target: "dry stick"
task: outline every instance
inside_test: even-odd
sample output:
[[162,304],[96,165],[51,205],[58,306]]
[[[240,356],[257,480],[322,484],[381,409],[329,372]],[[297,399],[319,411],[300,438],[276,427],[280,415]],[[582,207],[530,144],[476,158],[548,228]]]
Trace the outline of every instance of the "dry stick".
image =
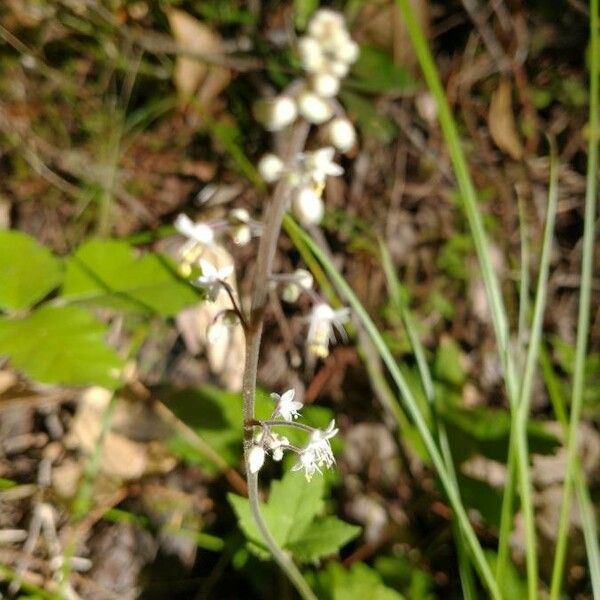
[[[268,297],[269,280],[282,222],[292,191],[292,186],[284,179],[279,182],[275,189],[271,203],[266,212],[263,229],[258,251],[256,270],[253,285],[250,315],[245,329],[246,343],[246,353],[243,380],[244,451],[249,500],[252,515],[273,557],[305,600],[317,600],[289,555],[285,553],[273,537],[261,515],[258,492],[258,475],[249,470],[249,453],[252,443],[252,434],[255,421],[254,410],[257,372],[261,340]],[[290,163],[298,153],[303,150],[310,126],[307,122],[302,121],[292,129],[283,162]]]

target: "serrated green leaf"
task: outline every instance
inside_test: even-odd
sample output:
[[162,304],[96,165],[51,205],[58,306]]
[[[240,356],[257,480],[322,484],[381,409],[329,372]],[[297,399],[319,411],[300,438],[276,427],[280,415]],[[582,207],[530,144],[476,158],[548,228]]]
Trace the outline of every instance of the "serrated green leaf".
[[362,45],[359,57],[352,69],[352,78],[349,83],[356,89],[367,92],[378,93],[397,91],[407,91],[415,88],[415,80],[407,69],[395,64],[389,54],[383,50],[369,45]]
[[298,561],[305,562],[312,562],[322,557],[334,554],[342,547],[360,534],[362,528],[347,523],[334,516],[330,516],[315,520],[305,529],[297,539],[289,541],[286,546]]
[[31,379],[44,383],[55,383],[69,385],[86,385],[95,384],[114,389],[120,384],[117,375],[123,363],[114,351],[104,342],[107,327],[86,310],[75,307],[57,307],[45,306],[23,318],[18,319],[0,318],[0,354],[8,357],[14,367],[22,371]]
[[67,262],[65,277],[61,295],[69,300],[120,309],[156,313],[163,316],[172,316],[185,307],[198,302],[198,296],[188,283],[177,276],[168,258],[155,254],[136,255],[135,249],[124,241],[95,239],[84,243]]
[[[360,528],[346,523],[334,517],[316,517],[323,507],[324,480],[316,477],[308,484],[300,473],[287,472],[281,480],[272,483],[270,496],[268,502],[261,505],[261,512],[270,531],[279,545],[292,553],[297,560],[307,562],[335,553],[346,543],[360,533]],[[260,533],[252,517],[248,500],[230,493],[228,499],[236,514],[240,527],[249,541],[249,549],[261,558],[265,559],[269,557]]]
[[62,269],[60,260],[53,256],[51,252],[34,239],[23,232],[12,230],[0,231],[0,309],[18,310],[31,307],[59,285],[62,277]]

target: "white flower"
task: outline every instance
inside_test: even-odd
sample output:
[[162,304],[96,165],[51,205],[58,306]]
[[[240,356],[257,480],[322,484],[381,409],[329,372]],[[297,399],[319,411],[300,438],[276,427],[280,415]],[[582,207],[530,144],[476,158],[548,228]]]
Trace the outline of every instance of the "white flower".
[[209,301],[215,301],[227,277],[228,277],[232,274],[234,269],[233,265],[228,265],[220,269],[216,269],[215,265],[204,259],[200,259],[199,263],[203,274],[195,280],[194,284],[206,290]]
[[298,410],[302,408],[302,403],[298,401],[294,401],[295,391],[293,388],[284,392],[281,396],[275,393],[271,394],[271,398],[277,402],[276,406],[273,413],[273,418],[280,416],[286,421],[292,421],[300,416]]
[[299,455],[299,459],[297,463],[292,467],[291,471],[296,471],[304,469],[305,473],[306,480],[310,482],[315,472],[323,473],[318,466],[315,459],[314,453],[307,448]]
[[272,456],[275,461],[281,461],[283,457],[283,451],[285,447],[289,446],[289,441],[287,437],[279,435],[275,433],[270,433],[270,437],[268,442],[268,446],[272,453]]
[[252,235],[252,231],[250,226],[251,222],[250,215],[246,209],[242,208],[235,208],[230,211],[228,215],[228,219],[231,225],[230,235],[234,243],[239,246],[243,246],[250,242]]
[[333,113],[330,103],[325,100],[311,90],[305,89],[298,96],[298,109],[301,115],[309,122],[316,125],[321,124],[330,119]]
[[214,243],[214,231],[210,226],[204,223],[195,223],[186,214],[180,214],[175,218],[174,226],[179,233],[183,235],[191,241],[195,243],[208,246]]
[[281,295],[282,298],[285,302],[292,303],[296,302],[303,290],[308,290],[312,289],[314,280],[312,275],[309,271],[302,269],[297,269],[290,277],[289,281],[282,290]]
[[268,153],[263,156],[259,161],[257,167],[259,173],[265,182],[272,183],[278,180],[283,173],[285,168],[282,160],[274,154]]
[[311,77],[311,87],[316,94],[324,98],[332,98],[338,93],[340,86],[339,79],[334,75],[327,72],[320,72]]
[[335,310],[326,303],[319,303],[314,306],[309,318],[309,328],[306,341],[308,352],[318,357],[323,358],[327,357],[329,353],[329,344],[334,341],[334,328],[344,339],[346,334],[342,324],[348,319],[350,309],[346,308]]
[[339,430],[335,426],[335,421],[332,420],[326,430],[314,430],[308,444],[300,453],[298,462],[293,466],[292,471],[296,471],[304,469],[307,481],[310,481],[315,472],[322,474],[320,467],[324,467],[331,468],[335,463],[335,459],[332,452],[329,440],[337,434]]
[[311,187],[301,187],[295,194],[292,203],[292,212],[299,222],[305,227],[319,224],[323,218],[324,210],[324,205],[320,195],[315,192]]
[[335,37],[341,32],[346,32],[346,27],[344,17],[339,13],[330,9],[320,9],[315,12],[308,25],[308,34],[312,37],[319,39],[325,39]]
[[326,180],[327,176],[340,176],[344,171],[342,167],[334,162],[335,148],[328,146],[312,152],[305,153],[301,155],[304,171],[316,184],[324,184]]
[[262,446],[255,445],[249,450],[248,457],[248,463],[249,469],[251,473],[257,473],[264,464],[265,456],[265,452]]
[[308,36],[303,36],[298,43],[298,48],[303,68],[309,72],[317,72],[323,69],[325,62],[325,57],[320,43],[315,39]]
[[272,131],[278,131],[283,129],[289,125],[296,119],[297,113],[297,108],[294,99],[286,95],[282,95],[272,99],[264,99],[260,101],[255,105],[254,112],[256,119],[264,125],[267,130]]
[[360,51],[358,44],[349,38],[340,43],[337,48],[336,55],[337,59],[349,65],[355,62],[358,58]]
[[356,132],[351,122],[347,118],[339,117],[331,121],[327,128],[327,132],[330,142],[341,152],[346,152],[354,146],[356,142]]

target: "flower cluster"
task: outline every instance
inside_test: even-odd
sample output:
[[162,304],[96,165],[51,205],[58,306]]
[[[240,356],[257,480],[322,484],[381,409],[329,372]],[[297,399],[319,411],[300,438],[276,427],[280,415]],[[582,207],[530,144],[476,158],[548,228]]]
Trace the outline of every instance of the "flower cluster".
[[[304,470],[306,478],[309,482],[316,472],[322,474],[322,467],[330,468],[336,463],[334,458],[329,440],[337,434],[338,430],[335,426],[336,421],[332,420],[327,428],[323,430],[294,422],[299,416],[299,411],[302,407],[302,403],[294,400],[295,391],[291,389],[280,395],[275,393],[270,395],[276,403],[270,420],[260,422],[261,429],[254,439],[248,454],[249,469],[253,473],[257,473],[263,465],[268,452],[275,461],[281,461],[285,450],[295,453],[299,459],[291,470],[295,471]],[[289,443],[288,438],[271,431],[276,426],[285,426],[301,429],[309,434],[308,443],[301,449]]]
[[344,153],[349,151],[356,145],[356,133],[354,127],[335,98],[340,88],[340,83],[358,57],[359,47],[350,37],[342,15],[328,9],[319,9],[308,24],[307,34],[298,40],[298,50],[306,78],[294,82],[278,97],[260,100],[255,107],[255,115],[268,131],[280,131],[293,124],[299,116],[314,125],[324,125],[324,137],[330,145],[312,152],[303,153],[287,164],[276,154],[269,153],[261,158],[258,165],[259,173],[267,183],[274,183],[285,177],[293,187],[292,211],[301,224],[308,227],[320,223],[324,212],[324,206],[321,198],[327,176],[340,176],[344,170],[332,160],[336,150]]

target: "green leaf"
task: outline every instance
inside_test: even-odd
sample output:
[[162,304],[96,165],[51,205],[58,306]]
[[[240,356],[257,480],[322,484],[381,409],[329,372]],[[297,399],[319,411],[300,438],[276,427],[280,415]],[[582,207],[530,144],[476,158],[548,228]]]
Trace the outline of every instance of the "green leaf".
[[[346,523],[335,517],[316,517],[323,509],[323,494],[325,486],[323,477],[315,477],[309,484],[300,473],[287,472],[281,480],[272,482],[270,496],[268,502],[262,504],[261,511],[269,529],[278,544],[292,553],[298,561],[309,562],[335,553],[345,544],[360,533],[360,528]],[[249,548],[262,559],[269,557],[260,533],[252,517],[248,500],[230,493],[228,499],[238,519],[240,527],[250,542]]]
[[300,31],[304,31],[312,14],[319,6],[319,0],[294,0],[294,21],[296,28]]
[[0,231],[0,305],[0,309],[18,310],[31,307],[59,285],[62,277],[62,269],[60,261],[52,255],[50,251],[40,244],[34,239],[23,232],[12,230]]
[[439,380],[450,384],[457,387],[461,386],[465,382],[466,374],[462,366],[461,351],[456,341],[450,338],[443,338],[437,350],[433,369],[435,377]]
[[0,354],[8,356],[14,367],[21,370],[30,378],[43,383],[73,385],[87,385],[94,384],[115,389],[120,384],[117,375],[123,363],[114,351],[104,342],[107,326],[98,320],[86,310],[75,307],[56,307],[46,306],[23,318],[18,319],[0,318]]
[[329,597],[333,600],[404,600],[404,596],[384,584],[378,573],[363,563],[355,563],[348,571],[338,563],[331,562],[323,572],[318,575],[322,587],[329,592]]
[[415,81],[408,70],[395,64],[387,52],[373,46],[363,45],[358,59],[352,69],[352,78],[349,83],[354,88],[364,92],[381,93],[395,91],[408,91],[415,88]]
[[[161,399],[178,418],[191,428],[222,456],[229,466],[235,466],[239,464],[242,454],[243,421],[242,410],[242,397],[240,393],[228,392],[212,386],[205,386],[199,389],[167,390],[161,394]],[[202,464],[204,468],[214,472],[215,466],[181,435],[175,434],[169,441],[169,449],[188,462],[194,464]],[[256,398],[256,418],[267,419],[273,410],[273,402],[265,393],[258,391]]]
[[393,122],[386,116],[377,111],[371,100],[366,99],[357,94],[344,90],[341,94],[343,102],[349,113],[356,121],[364,134],[370,135],[385,144],[389,143],[396,137],[397,129]]
[[175,270],[166,257],[155,254],[136,255],[136,250],[124,241],[95,239],[84,243],[68,261],[61,295],[66,299],[119,309],[153,312],[165,316],[172,316],[185,307],[198,302],[198,295],[187,282],[178,277]]
[[302,562],[312,562],[322,557],[334,554],[342,547],[360,534],[362,528],[347,523],[334,516],[330,516],[314,521],[305,529],[297,540],[288,542],[287,547],[292,553],[296,559]]

